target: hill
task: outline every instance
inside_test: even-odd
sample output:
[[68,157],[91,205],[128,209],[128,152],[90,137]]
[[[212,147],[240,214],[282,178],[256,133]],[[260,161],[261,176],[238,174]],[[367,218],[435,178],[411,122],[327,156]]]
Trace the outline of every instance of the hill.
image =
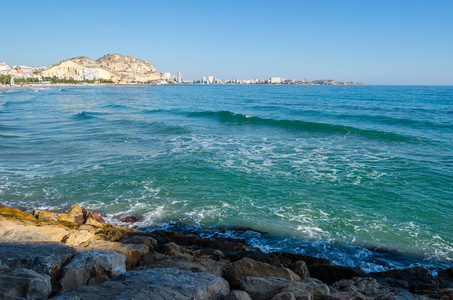
[[47,68],[41,72],[41,76],[46,77],[73,78],[77,80],[90,79],[102,79],[111,80],[115,82],[139,82],[143,83],[147,82],[160,80],[161,76],[153,66],[148,62],[134,57],[117,54],[110,54],[102,57],[95,61],[88,57],[82,56],[64,60]]

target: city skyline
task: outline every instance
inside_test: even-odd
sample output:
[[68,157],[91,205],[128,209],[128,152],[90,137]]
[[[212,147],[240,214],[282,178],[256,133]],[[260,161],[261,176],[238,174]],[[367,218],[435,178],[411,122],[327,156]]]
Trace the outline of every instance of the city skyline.
[[0,60],[10,65],[48,66],[62,60],[78,56],[98,57],[107,53],[117,53],[134,56],[148,61],[160,72],[181,73],[184,79],[198,80],[207,74],[213,74],[217,78],[251,78],[267,79],[275,76],[300,79],[332,79],[340,81],[354,81],[369,84],[432,84],[453,85],[453,40],[451,30],[453,23],[450,13],[453,3],[442,1],[428,3],[421,1],[410,1],[367,3],[352,1],[345,3],[326,1],[320,3],[305,1],[288,1],[281,3],[258,1],[218,3],[203,1],[192,3],[177,0],[169,3],[137,1],[135,6],[127,6],[115,1],[78,2],[74,5],[52,1],[37,3],[33,1],[24,1],[20,3],[8,2],[2,5],[2,20],[15,29],[0,31]]

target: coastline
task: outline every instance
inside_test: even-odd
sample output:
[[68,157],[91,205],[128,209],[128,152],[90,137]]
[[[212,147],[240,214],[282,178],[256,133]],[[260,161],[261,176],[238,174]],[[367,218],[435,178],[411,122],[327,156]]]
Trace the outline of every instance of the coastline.
[[[283,252],[266,253],[248,245],[245,240],[226,238],[207,238],[194,233],[183,233],[175,231],[157,230],[148,232],[136,229],[108,224],[99,212],[90,211],[74,204],[68,211],[60,213],[36,210],[31,214],[9,207],[0,205],[0,281],[12,283],[0,290],[5,295],[30,299],[31,292],[40,294],[42,299],[52,298],[57,299],[118,299],[133,291],[137,298],[188,299],[385,299],[453,299],[453,268],[439,271],[436,277],[423,267],[374,273],[366,273],[358,267],[343,267],[325,259]],[[31,282],[39,279],[40,288],[32,287]],[[254,231],[250,228],[234,228],[240,231]],[[133,215],[124,221],[135,221]],[[152,284],[152,290],[143,287]],[[171,278],[170,284],[163,278]]]
[[[28,88],[47,87],[83,87],[104,86],[137,86],[140,84],[119,84],[101,83],[95,84],[97,83],[90,84],[74,84],[58,83],[54,84],[50,83],[46,84],[17,84],[12,86],[10,85],[1,85],[0,83],[0,89],[5,89],[12,88],[10,89],[21,88]],[[139,85],[143,85],[145,84],[141,84]]]

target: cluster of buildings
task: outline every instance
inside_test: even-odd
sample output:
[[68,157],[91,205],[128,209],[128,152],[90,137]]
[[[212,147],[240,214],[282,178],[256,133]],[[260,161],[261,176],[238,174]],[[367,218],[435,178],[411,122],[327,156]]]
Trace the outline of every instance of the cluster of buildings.
[[0,62],[0,75],[4,75],[9,76],[7,75],[17,78],[36,78],[40,79],[41,77],[37,74],[42,71],[46,67],[39,67],[17,66],[11,66],[13,67],[8,66],[5,62]]
[[182,80],[182,76],[180,72],[178,72],[176,76],[172,76],[170,72],[163,72],[162,75],[161,79],[167,82],[168,83],[177,83],[179,84],[184,83],[188,83]]
[[332,80],[306,80],[308,79],[301,80],[291,79],[287,79],[280,77],[271,77],[267,80],[259,79],[236,79],[222,80],[218,79],[213,76],[206,77],[202,77],[201,80],[194,80],[190,82],[185,81],[184,83],[203,84],[287,84],[310,85],[361,85],[361,83],[349,82],[339,82]]

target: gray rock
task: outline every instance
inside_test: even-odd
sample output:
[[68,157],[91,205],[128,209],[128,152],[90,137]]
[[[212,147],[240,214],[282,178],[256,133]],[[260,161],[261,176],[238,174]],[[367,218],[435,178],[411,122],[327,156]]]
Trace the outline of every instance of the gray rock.
[[[426,297],[409,293],[387,286],[380,284],[376,279],[368,277],[353,277],[355,278],[341,280],[333,284],[332,287],[337,290],[341,293],[345,292],[354,294],[365,295],[363,296],[379,299],[428,299]],[[334,296],[336,294],[331,294]]]
[[157,242],[154,238],[147,236],[140,236],[136,235],[138,236],[126,236],[119,240],[121,243],[128,244],[143,244],[148,246],[150,251],[153,251],[157,246]]
[[229,295],[224,299],[227,300],[251,300],[251,299],[247,292],[239,290],[232,290]]
[[311,299],[309,294],[307,293],[305,293],[301,298],[300,295],[297,299],[293,292],[281,292],[283,293],[279,293],[272,298],[271,300],[309,300]]
[[29,269],[41,274],[49,275],[54,280],[56,280],[63,265],[64,265],[71,259],[74,254],[74,250],[70,247],[60,242],[0,242],[0,264],[8,267],[12,269],[18,269],[22,268]]
[[[240,285],[241,289],[247,292],[253,300],[266,299],[271,299],[281,293],[291,293],[298,299],[311,299],[318,300],[324,299],[325,295],[329,292],[329,287],[317,279],[311,278],[298,281],[289,280],[275,277],[250,277],[246,276],[241,281]],[[291,294],[279,295],[282,297],[291,297]]]
[[98,285],[92,285],[83,287],[61,294],[53,299],[64,300],[69,300],[88,299],[92,300],[149,299],[210,299],[223,299],[229,294],[230,290],[228,282],[219,276],[202,272],[198,273],[174,268],[157,268],[141,271],[129,271]]
[[247,257],[233,263],[228,269],[227,276],[228,280],[233,287],[239,286],[241,280],[244,276],[259,277],[277,277],[286,279],[291,280],[298,280],[302,279],[299,276],[289,269],[281,267],[276,267],[269,264],[260,262]]
[[354,277],[371,277],[359,268],[355,268],[335,265],[323,264],[319,264],[317,265],[309,265],[308,268],[310,272],[310,276],[318,279],[330,285],[336,282],[344,279],[348,279]]
[[67,291],[76,288],[90,284],[99,284],[123,273],[127,271],[125,266],[126,256],[122,254],[111,251],[97,250],[90,250],[88,251],[80,252],[72,259],[70,263],[63,268],[63,276],[60,282],[63,291]]
[[14,269],[7,273],[0,273],[0,299],[2,300],[22,298],[29,299],[47,299],[52,291],[51,281],[51,277],[47,275],[39,274],[31,270],[25,269]]
[[299,275],[301,279],[307,278],[310,277],[310,273],[304,261],[297,261],[294,265],[293,271],[298,275]]
[[343,292],[335,292],[337,293],[328,294],[325,299],[328,300],[348,300],[352,299],[357,300],[371,300],[375,298],[373,298],[367,297],[359,293]]

